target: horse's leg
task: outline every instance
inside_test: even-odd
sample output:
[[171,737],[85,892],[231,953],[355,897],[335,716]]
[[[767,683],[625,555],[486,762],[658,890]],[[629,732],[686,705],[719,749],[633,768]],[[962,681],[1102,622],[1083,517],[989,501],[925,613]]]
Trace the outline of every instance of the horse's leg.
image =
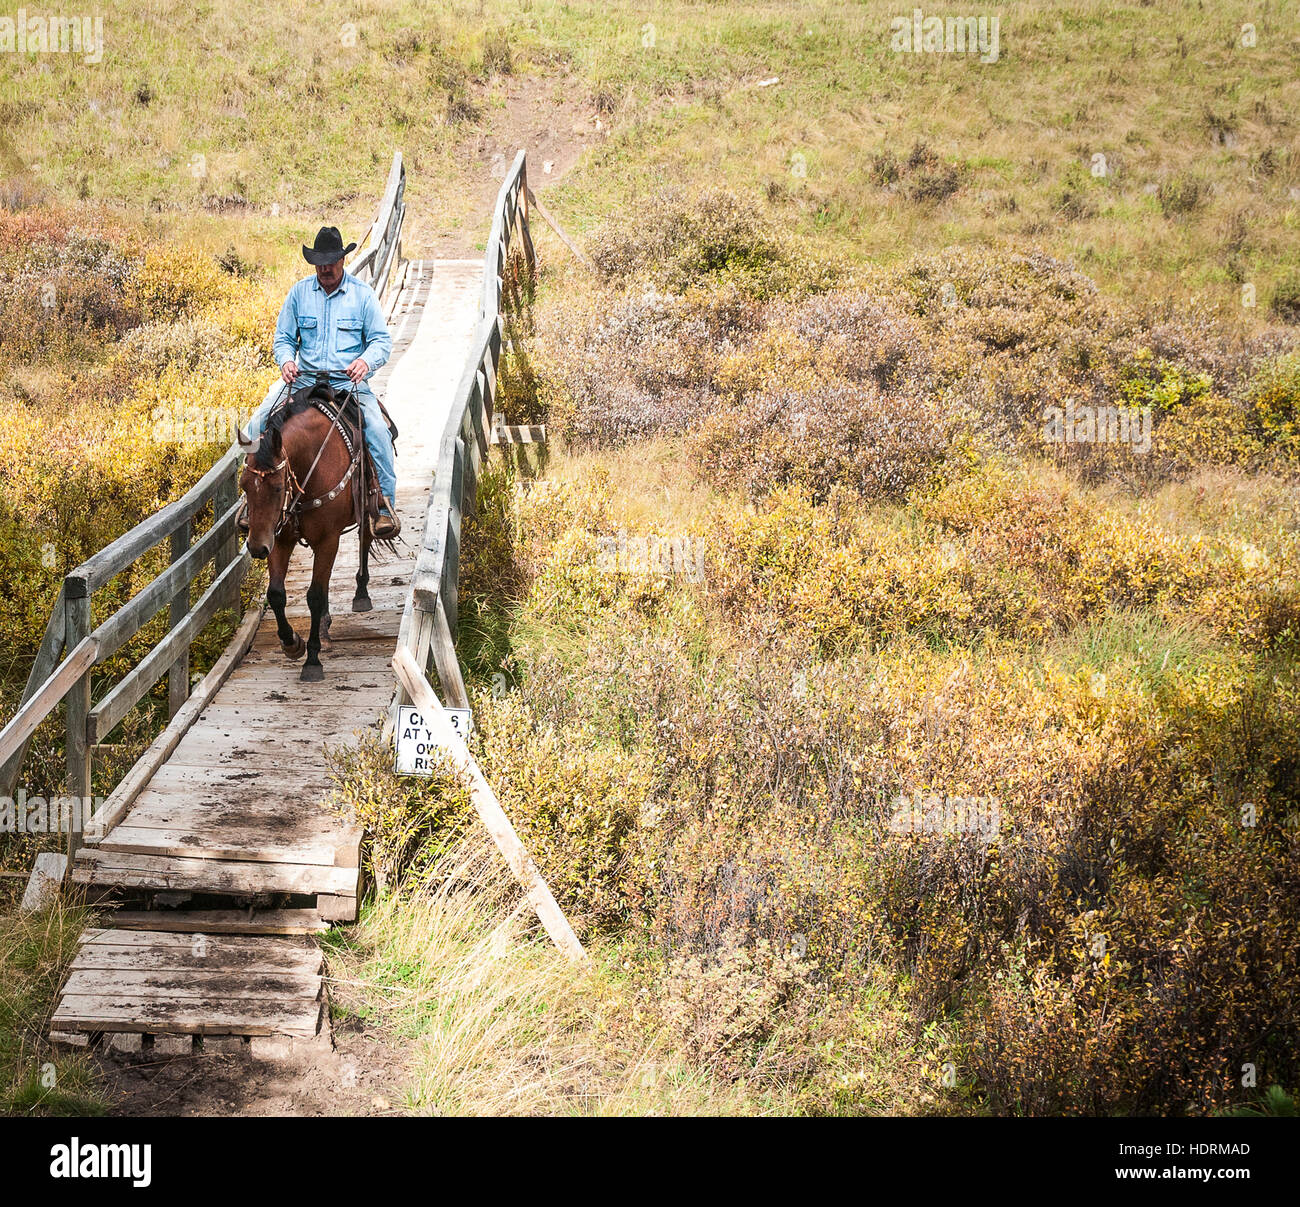
[[285,610],[287,598],[284,583],[293,549],[292,542],[285,543],[278,540],[273,544],[268,557],[269,581],[266,599],[276,618],[278,635],[284,655],[293,661],[302,657],[306,647],[302,639],[287,620]]
[[312,620],[311,631],[307,643],[307,658],[302,670],[300,678],[305,681],[318,681],[325,677],[320,659],[322,619],[328,614],[329,600],[329,585],[333,566],[338,550],[339,537],[337,533],[332,533],[314,547],[312,581],[307,593],[307,598]]
[[352,606],[353,612],[365,612],[371,610],[373,605],[368,594],[368,584],[369,580],[368,561],[371,542],[368,520],[364,515],[359,528],[359,542],[360,546],[359,569],[356,576],[357,587]]

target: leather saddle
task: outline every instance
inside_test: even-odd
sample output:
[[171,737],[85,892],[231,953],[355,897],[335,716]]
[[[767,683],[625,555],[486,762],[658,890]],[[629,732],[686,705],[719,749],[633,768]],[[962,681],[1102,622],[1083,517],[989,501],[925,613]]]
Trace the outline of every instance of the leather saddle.
[[[326,377],[318,376],[313,382],[289,394],[295,410],[303,408],[309,401],[311,405],[326,404],[317,408],[331,418],[338,412],[354,429],[361,429],[363,425],[355,391],[344,388],[337,389],[331,385]],[[382,400],[377,400],[395,448],[399,433],[398,428],[384,406]]]
[[[357,444],[361,444],[363,473],[355,478],[354,507],[357,523],[361,522],[362,510],[372,521],[379,519],[380,495],[378,481],[364,437],[364,419],[355,390],[333,387],[326,376],[321,375],[308,384],[287,394],[282,406],[288,406],[292,414],[313,407],[332,421],[342,437],[351,455],[355,455]],[[380,400],[380,409],[388,428],[395,450],[398,433],[397,427]]]

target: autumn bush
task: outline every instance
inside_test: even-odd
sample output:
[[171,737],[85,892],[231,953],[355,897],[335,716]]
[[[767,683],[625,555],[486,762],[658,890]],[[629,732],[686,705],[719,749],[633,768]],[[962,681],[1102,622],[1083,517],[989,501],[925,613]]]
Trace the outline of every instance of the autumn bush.
[[[1296,352],[1296,336],[1284,324],[1246,334],[1229,317],[1193,304],[1176,313],[1101,296],[1088,276],[1039,252],[965,248],[916,257],[893,268],[861,270],[853,280],[758,291],[699,247],[692,232],[720,223],[756,256],[770,245],[754,233],[750,211],[709,194],[692,201],[675,192],[654,238],[619,225],[595,240],[604,283],[561,307],[542,308],[535,373],[552,424],[575,447],[607,447],[686,432],[714,484],[755,494],[797,481],[822,497],[836,480],[874,498],[959,473],[974,449],[1050,459],[1086,483],[1117,479],[1141,490],[1213,464],[1291,473],[1296,453],[1274,402],[1259,403],[1260,382]],[[1048,438],[1048,417],[1066,404],[1149,414],[1149,441]],[[682,258],[712,269],[682,270]]]
[[[1209,310],[1151,311],[1101,296],[1082,273],[1038,254],[964,250],[927,256],[817,292],[764,297],[700,275],[677,289],[646,260],[627,264],[592,293],[543,306],[531,351],[551,422],[573,452],[549,478],[500,491],[464,547],[474,598],[497,600],[492,658],[473,687],[482,761],[563,903],[589,935],[620,938],[639,972],[646,1009],[723,1078],[794,1085],[809,1112],[893,1110],[1011,1114],[1216,1113],[1253,1100],[1240,1079],[1246,1063],[1273,1085],[1295,1085],[1299,775],[1295,642],[1300,629],[1293,496],[1294,345],[1278,328],[1247,335]],[[1151,409],[1152,451],[1044,443],[1043,410],[1066,402]],[[702,554],[699,575],[666,563],[632,572],[607,556],[612,533],[625,543],[689,539]],[[639,462],[666,437],[682,450],[671,492],[704,496],[707,507],[654,506]],[[911,802],[978,802],[992,828],[902,826]],[[943,1062],[958,1069],[957,1086],[939,1087]]]
[[370,735],[359,743],[329,748],[327,754],[333,787],[323,805],[364,830],[364,880],[380,897],[401,887],[417,888],[460,837],[470,812],[468,790],[449,763],[442,763],[430,777],[398,776],[394,770],[391,746]]
[[[214,258],[192,247],[158,243],[119,221],[37,207],[14,213],[0,212],[0,460],[0,566],[7,588],[0,603],[0,639],[12,655],[0,683],[0,707],[13,711],[64,574],[193,484],[232,440],[234,425],[261,399],[270,365],[269,340],[276,310],[262,283],[225,273]],[[164,685],[113,734],[111,753],[97,761],[97,789],[109,787],[167,713]],[[165,566],[166,549],[156,550],[95,594],[93,619],[97,624]],[[40,729],[28,756],[23,781],[34,791],[63,781],[56,717]],[[161,633],[158,619],[97,672],[96,691],[134,664]],[[204,667],[224,643],[226,630],[220,621],[202,636],[193,650],[193,666]],[[201,514],[196,532],[212,519]]]
[[778,234],[749,201],[725,189],[712,189],[693,195],[679,188],[666,188],[642,200],[633,222],[622,216],[605,224],[591,239],[588,250],[598,270],[607,278],[617,279],[640,273],[668,289],[679,291],[704,282],[722,280],[745,293],[760,296],[786,293],[793,289],[823,289],[834,277],[830,266],[813,261]]
[[[807,1042],[765,1043],[785,1028],[839,1035],[857,985],[883,964],[903,979],[916,1031],[960,1016],[960,1051],[989,1110],[1030,1113],[1211,1110],[1236,1100],[1238,1065],[1255,1062],[1279,1079],[1294,1078],[1286,1004],[1295,992],[1296,791],[1295,682],[1266,668],[1236,667],[1215,639],[1151,618],[1132,643],[1133,621],[1108,612],[1055,650],[953,658],[914,639],[827,657],[799,642],[795,626],[771,625],[762,656],[735,651],[705,617],[688,627],[679,607],[671,633],[630,611],[585,612],[579,649],[517,648],[519,686],[504,700],[479,699],[484,764],[564,903],[592,933],[627,933],[677,970],[656,980],[650,1001],[737,1076],[782,1066],[818,1101],[832,1089],[798,1059]],[[893,832],[898,798],[919,793],[997,800],[1001,824],[995,838]],[[743,953],[797,952],[798,976],[746,985]]]

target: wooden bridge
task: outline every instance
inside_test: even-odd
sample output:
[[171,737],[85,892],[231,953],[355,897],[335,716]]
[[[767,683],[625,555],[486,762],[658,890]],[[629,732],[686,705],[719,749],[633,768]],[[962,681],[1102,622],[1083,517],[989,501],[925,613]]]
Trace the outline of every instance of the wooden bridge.
[[[357,545],[346,537],[333,571],[330,641],[323,683],[301,683],[298,665],[282,657],[272,616],[251,608],[216,664],[191,691],[188,647],[221,610],[235,604],[250,558],[235,536],[239,447],[232,447],[195,487],[66,576],[18,713],[0,735],[1,788],[11,791],[34,728],[64,701],[70,799],[90,800],[93,751],[165,675],[169,683],[171,721],[78,834],[72,825],[67,858],[43,856],[41,874],[79,886],[107,911],[105,925],[86,931],[52,1019],[51,1037],[65,1045],[137,1051],[147,1042],[161,1053],[185,1052],[199,1035],[206,1045],[280,1054],[287,1045],[328,1041],[321,952],[311,933],[357,917],[361,833],[348,817],[324,805],[330,784],[325,751],[384,724],[404,698],[392,668],[399,647],[426,673],[434,662],[445,702],[468,704],[454,648],[461,517],[473,507],[478,470],[491,445],[497,369],[504,338],[503,303],[534,268],[525,154],[520,150],[498,194],[485,260],[407,260],[400,254],[406,175],[397,155],[375,221],[350,270],[374,287],[389,315],[394,355],[373,382],[400,429],[397,500],[407,544],[398,558],[371,563],[373,612],[350,612]],[[118,574],[161,545],[169,551],[168,567],[93,629],[93,598]],[[92,673],[163,610],[170,617],[167,633],[131,671],[92,700]],[[301,631],[308,625],[309,551],[298,550],[287,583],[291,618]]]

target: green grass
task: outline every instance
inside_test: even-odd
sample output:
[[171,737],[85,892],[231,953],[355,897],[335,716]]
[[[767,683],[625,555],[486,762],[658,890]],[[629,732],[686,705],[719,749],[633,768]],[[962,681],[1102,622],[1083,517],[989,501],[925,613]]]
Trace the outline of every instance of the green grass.
[[[1029,241],[1085,263],[1106,288],[1183,295],[1196,291],[1239,311],[1240,284],[1249,279],[1262,300],[1300,261],[1296,117],[1300,88],[1293,66],[1296,13],[1235,0],[1206,9],[1193,3],[1017,3],[998,6],[1001,54],[995,64],[956,54],[899,54],[889,48],[896,3],[609,4],[500,0],[442,5],[321,3],[305,13],[260,2],[233,10],[158,0],[146,7],[110,4],[105,14],[106,56],[97,66],[64,55],[0,60],[1,111],[10,146],[54,192],[156,212],[165,224],[222,202],[232,209],[205,218],[266,254],[329,215],[347,225],[365,224],[393,149],[403,149],[410,169],[410,245],[439,232],[478,237],[488,173],[480,137],[527,138],[530,128],[505,125],[505,92],[526,82],[540,90],[542,128],[549,99],[585,105],[590,149],[553,191],[556,210],[577,230],[593,227],[666,183],[723,183],[771,210],[783,225],[835,259],[887,261],[945,242]],[[870,157],[885,151],[903,157],[918,140],[961,169],[960,190],[941,204],[916,203],[867,179]],[[1096,212],[1063,219],[1055,202],[1063,181],[1089,169],[1095,154],[1106,156],[1108,176],[1088,181]],[[1164,217],[1153,193],[1162,181],[1183,173],[1205,181],[1209,194],[1189,213]],[[1234,217],[1246,223],[1245,245],[1226,253],[1222,225]],[[450,121],[448,97],[467,99],[474,114]],[[1257,46],[1239,45],[1245,22],[1256,26]],[[608,136],[593,133],[599,110]],[[791,174],[800,156],[807,176]]]
[[1121,668],[1128,670],[1151,691],[1158,691],[1162,686],[1177,684],[1182,675],[1229,664],[1230,655],[1219,649],[1208,636],[1192,627],[1163,621],[1146,609],[1119,609],[1093,622],[1082,624],[1050,647],[1050,652],[1068,669],[1088,668],[1101,674]]
[[13,910],[0,914],[0,1114],[79,1116],[105,1114],[106,1106],[93,1070],[85,1058],[54,1053],[47,1040],[48,1022],[54,1003],[54,997],[90,911],[60,903],[27,916]]

